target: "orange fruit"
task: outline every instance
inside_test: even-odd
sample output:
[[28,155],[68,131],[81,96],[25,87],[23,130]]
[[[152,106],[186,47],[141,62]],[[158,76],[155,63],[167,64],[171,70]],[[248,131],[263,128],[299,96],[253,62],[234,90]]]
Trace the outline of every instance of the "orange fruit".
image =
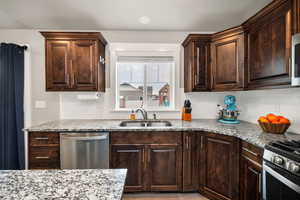
[[278,116],[276,117],[280,119],[285,118],[284,116]]
[[260,122],[265,123],[269,123],[269,121],[266,117],[262,116],[259,118],[259,120]]
[[271,122],[279,121],[279,119],[276,115],[272,114],[268,114],[267,117],[267,119]]
[[286,118],[280,118],[279,121],[280,124],[290,124],[290,120],[289,120]]
[[266,115],[266,117],[273,116],[277,116],[275,114],[271,113],[270,113]]

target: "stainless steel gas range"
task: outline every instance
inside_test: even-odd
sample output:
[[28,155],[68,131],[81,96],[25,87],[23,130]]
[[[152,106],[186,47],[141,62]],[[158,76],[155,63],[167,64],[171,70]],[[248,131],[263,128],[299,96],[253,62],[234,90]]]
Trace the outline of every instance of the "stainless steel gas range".
[[263,159],[263,200],[300,200],[300,141],[287,141],[283,142],[279,141],[268,144],[265,148]]

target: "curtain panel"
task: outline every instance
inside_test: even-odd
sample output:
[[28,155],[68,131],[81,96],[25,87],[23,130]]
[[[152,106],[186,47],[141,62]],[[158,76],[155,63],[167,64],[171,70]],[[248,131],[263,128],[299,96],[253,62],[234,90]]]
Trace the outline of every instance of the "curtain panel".
[[22,130],[24,127],[24,56],[24,47],[14,44],[1,43],[0,46],[0,169],[25,169],[25,162],[24,135]]

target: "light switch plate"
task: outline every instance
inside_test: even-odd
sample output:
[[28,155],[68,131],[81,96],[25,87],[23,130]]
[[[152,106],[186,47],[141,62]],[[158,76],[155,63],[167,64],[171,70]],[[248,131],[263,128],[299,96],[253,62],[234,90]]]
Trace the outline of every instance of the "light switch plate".
[[46,108],[47,106],[46,101],[35,101],[35,108],[42,109],[42,108]]

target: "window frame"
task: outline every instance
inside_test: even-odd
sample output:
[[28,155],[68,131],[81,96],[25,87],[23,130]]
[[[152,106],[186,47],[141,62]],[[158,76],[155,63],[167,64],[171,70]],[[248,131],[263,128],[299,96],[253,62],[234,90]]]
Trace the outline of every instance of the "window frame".
[[[143,108],[147,110],[148,111],[174,111],[175,109],[175,91],[176,85],[175,80],[176,62],[174,57],[172,55],[173,59],[170,74],[171,74],[170,87],[170,106],[166,108],[159,107],[155,108],[150,108],[148,107],[147,98],[147,89],[145,92],[145,88],[147,88],[147,65],[145,61],[144,65],[144,77],[143,104]],[[119,102],[120,97],[120,93],[119,86],[120,80],[118,76],[118,62],[115,62],[114,66],[115,68],[115,111],[130,111],[135,109],[137,108],[120,108],[120,100]],[[162,57],[165,55],[158,55],[160,56],[155,56],[158,57]],[[138,54],[137,56],[133,56],[135,57],[139,57]]]
[[155,110],[153,109],[149,111],[161,113],[167,113],[180,112],[182,104],[183,95],[183,70],[182,66],[183,50],[181,43],[139,43],[115,42],[117,43],[111,42],[113,43],[109,43],[106,49],[108,58],[110,58],[106,60],[106,86],[107,84],[106,91],[107,95],[105,95],[103,100],[109,102],[107,109],[111,112],[128,112],[128,110],[121,110],[116,107],[116,97],[117,93],[116,88],[116,64],[118,56],[170,56],[174,57],[175,64],[173,73],[175,85],[174,86],[174,109],[164,110]]

